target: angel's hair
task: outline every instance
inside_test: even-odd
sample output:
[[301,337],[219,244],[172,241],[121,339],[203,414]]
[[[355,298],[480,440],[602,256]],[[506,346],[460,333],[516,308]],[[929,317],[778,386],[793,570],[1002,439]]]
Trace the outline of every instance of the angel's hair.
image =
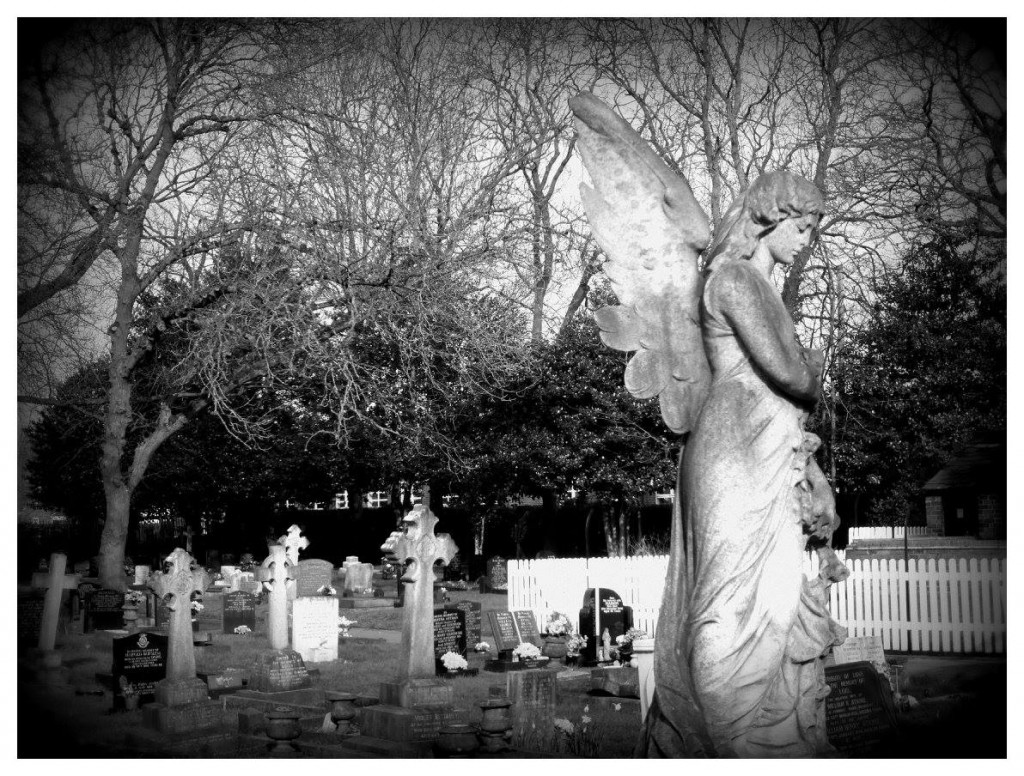
[[707,272],[717,257],[748,259],[754,254],[758,241],[774,229],[778,224],[787,219],[808,216],[818,217],[825,210],[822,196],[814,184],[804,178],[785,171],[777,171],[764,174],[757,179],[732,203],[722,220],[706,253],[705,270]]

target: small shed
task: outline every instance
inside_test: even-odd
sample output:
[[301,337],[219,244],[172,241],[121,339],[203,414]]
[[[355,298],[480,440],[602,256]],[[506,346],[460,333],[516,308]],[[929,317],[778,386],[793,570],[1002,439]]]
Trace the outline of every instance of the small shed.
[[977,437],[956,455],[923,486],[927,521],[930,532],[942,536],[971,536],[981,539],[1006,540],[1006,477],[1007,455],[1005,436]]

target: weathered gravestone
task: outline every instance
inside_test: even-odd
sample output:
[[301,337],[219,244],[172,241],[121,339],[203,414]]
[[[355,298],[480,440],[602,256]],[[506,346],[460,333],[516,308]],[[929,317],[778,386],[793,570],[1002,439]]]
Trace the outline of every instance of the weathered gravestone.
[[[45,590],[44,607],[39,625],[37,648],[43,652],[52,653],[54,649],[64,591],[73,591],[76,596],[81,579],[79,574],[64,574],[67,560],[63,553],[51,553],[47,572],[43,575],[34,575],[32,588]],[[59,657],[51,654],[47,658],[51,665],[55,662],[59,663]]]
[[557,704],[557,674],[553,671],[534,671],[511,672],[507,675],[506,686],[508,697],[512,704],[511,708],[513,725],[512,730],[513,738],[529,737],[538,734],[542,736],[552,730],[555,708]]
[[462,610],[445,608],[441,609],[435,609],[433,616],[434,649],[435,659],[435,669],[438,674],[446,673],[446,669],[440,659],[446,652],[453,652],[463,657],[467,655],[467,640],[465,614]]
[[287,559],[286,548],[278,543],[268,547],[269,554],[260,567],[258,577],[269,592],[268,615],[268,638],[272,649],[279,650],[288,648],[288,580],[294,579],[295,569]]
[[293,600],[297,595],[297,569],[299,561],[298,554],[300,550],[306,549],[309,545],[308,538],[301,536],[300,526],[292,524],[284,535],[278,538],[278,544],[284,548],[288,563],[295,570],[295,575],[289,577],[289,581],[285,583],[288,599]]
[[425,496],[424,501],[403,518],[408,530],[402,535],[394,538],[389,549],[399,560],[411,562],[401,581],[407,586],[403,620],[401,654],[403,659],[397,680],[380,684],[380,704],[363,708],[360,726],[364,735],[420,745],[436,741],[440,728],[451,724],[467,722],[466,711],[452,708],[452,687],[435,676],[433,621],[433,565],[438,559],[446,564],[458,549],[447,534],[434,535],[437,519],[426,505],[430,500]]
[[240,591],[226,594],[223,601],[223,634],[233,634],[237,628],[244,626],[254,633],[256,629],[256,597],[248,592]]
[[333,588],[333,579],[334,569],[333,564],[328,561],[319,559],[303,559],[297,563],[296,578],[296,597],[324,595],[327,588]]
[[889,665],[885,657],[880,636],[847,636],[842,644],[833,646],[832,656],[836,665],[865,661],[870,662],[880,674],[884,675],[891,683],[891,673]]
[[273,652],[260,654],[256,659],[250,673],[249,690],[266,693],[277,693],[312,687],[312,681],[304,662],[298,653],[287,649],[281,649]]
[[344,596],[358,595],[372,594],[373,584],[373,565],[369,563],[353,563],[347,565],[344,586]]
[[896,711],[889,682],[866,660],[825,668],[825,679],[830,688],[826,701],[826,723],[829,742],[847,756],[879,757],[896,756],[895,746],[898,735]]
[[112,645],[113,651],[112,675],[114,682],[114,709],[124,709],[124,698],[121,677],[136,693],[142,703],[154,701],[156,683],[165,678],[168,652],[168,636],[143,631],[139,633],[113,639]]
[[466,601],[459,601],[454,603],[445,605],[445,610],[458,610],[463,612],[465,616],[465,630],[466,642],[469,647],[473,647],[477,644],[482,641],[482,604],[478,602]]
[[43,614],[45,603],[45,594],[41,591],[33,591],[29,593],[19,593],[17,600],[17,637],[18,645],[22,647],[35,647],[39,640],[42,626]]
[[83,614],[83,631],[87,633],[96,630],[118,630],[123,627],[124,619],[124,593],[116,590],[101,588],[87,595],[84,603]]
[[633,625],[632,607],[624,606],[622,600],[615,591],[607,588],[591,588],[585,592],[582,607],[579,614],[580,634],[587,637],[587,645],[580,651],[584,662],[605,662],[612,658],[608,655],[598,656],[598,647],[603,650],[602,637],[607,628],[610,644],[615,645],[617,636],[624,635]]
[[338,654],[338,603],[335,596],[319,596],[299,597],[293,602],[291,647],[307,662],[321,662],[337,660]]

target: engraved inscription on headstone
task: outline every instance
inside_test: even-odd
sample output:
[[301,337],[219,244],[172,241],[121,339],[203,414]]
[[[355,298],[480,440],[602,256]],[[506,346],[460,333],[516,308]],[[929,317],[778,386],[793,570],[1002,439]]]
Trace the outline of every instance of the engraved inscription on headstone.
[[580,651],[585,660],[596,660],[596,649],[601,646],[601,641],[604,630],[608,630],[611,645],[615,645],[617,636],[624,635],[633,625],[632,607],[624,606],[620,596],[613,590],[606,588],[591,588],[585,592],[582,607],[579,614],[580,634],[588,639],[587,645]]
[[445,606],[446,609],[457,609],[463,611],[465,615],[465,621],[466,641],[467,645],[471,647],[482,641],[482,628],[481,624],[482,608],[482,604],[478,602],[468,601],[460,601]]
[[889,749],[897,734],[896,711],[888,681],[878,674],[869,661],[862,661],[825,668],[826,681],[831,690],[826,699],[826,717],[828,737],[831,744],[848,756],[891,756]]
[[272,652],[259,654],[250,672],[249,689],[261,692],[280,692],[311,687],[312,681],[301,657],[292,650],[283,649]]
[[492,611],[487,613],[495,643],[494,647],[497,652],[515,649],[520,644],[519,634],[517,630],[515,620],[511,612],[505,611]]
[[168,652],[168,636],[146,632],[135,634],[113,639],[112,645],[113,653],[112,673],[115,687],[115,708],[123,707],[123,698],[120,677],[124,676],[128,684],[132,685],[142,702],[154,701],[154,689],[157,682],[165,678]]
[[97,590],[86,598],[83,619],[83,632],[89,632],[95,630],[111,630],[122,629],[124,622],[124,593],[106,588]]
[[507,586],[507,561],[500,556],[494,556],[487,562],[487,573],[489,584],[492,590],[504,590]]
[[297,563],[296,580],[296,596],[313,596],[322,595],[324,586],[333,588],[333,564],[329,561],[317,559],[303,559]]
[[435,609],[433,616],[434,646],[435,656],[437,660],[436,670],[442,674],[446,669],[440,661],[441,656],[448,652],[454,652],[465,657],[467,650],[467,642],[465,622],[465,614],[462,610],[446,609]]
[[540,635],[534,613],[527,610],[517,610],[512,613],[518,630],[520,641],[524,643],[531,643],[539,647],[543,646],[543,641]]
[[237,591],[226,595],[223,602],[223,633],[228,634],[234,633],[235,629],[241,626],[246,626],[254,633],[256,629],[256,598],[248,592]]
[[333,596],[297,597],[293,603],[292,622],[292,649],[299,653],[305,662],[319,662],[336,660],[338,655],[338,599]]
[[35,590],[32,594],[18,595],[17,606],[17,639],[19,644],[23,646],[35,646],[38,641],[41,629],[45,599],[45,593]]

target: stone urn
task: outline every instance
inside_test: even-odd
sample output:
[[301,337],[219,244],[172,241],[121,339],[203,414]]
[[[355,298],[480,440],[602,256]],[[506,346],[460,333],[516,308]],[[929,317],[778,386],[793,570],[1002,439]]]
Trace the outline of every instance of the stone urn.
[[267,749],[272,755],[291,754],[299,750],[298,744],[294,741],[301,735],[301,728],[299,724],[299,713],[291,708],[280,706],[271,711],[266,713],[266,734],[272,740]]
[[136,622],[138,618],[138,608],[136,604],[132,603],[125,603],[123,607],[122,607],[125,629],[130,632],[134,632],[136,628]]
[[540,653],[544,656],[556,659],[560,659],[565,657],[567,652],[567,644],[568,637],[564,635],[556,636],[545,635],[543,638],[545,642]]
[[485,752],[493,753],[503,751],[509,748],[508,742],[512,734],[511,701],[504,698],[492,698],[478,704],[482,711],[482,719],[479,729],[478,737]]
[[358,732],[352,727],[352,721],[355,717],[357,712],[354,704],[357,696],[353,694],[340,692],[328,691],[325,697],[331,704],[331,719],[337,726],[335,732],[339,735],[354,735]]
[[468,724],[462,723],[455,723],[439,729],[438,738],[434,745],[435,751],[440,757],[468,757],[480,747],[474,728]]

